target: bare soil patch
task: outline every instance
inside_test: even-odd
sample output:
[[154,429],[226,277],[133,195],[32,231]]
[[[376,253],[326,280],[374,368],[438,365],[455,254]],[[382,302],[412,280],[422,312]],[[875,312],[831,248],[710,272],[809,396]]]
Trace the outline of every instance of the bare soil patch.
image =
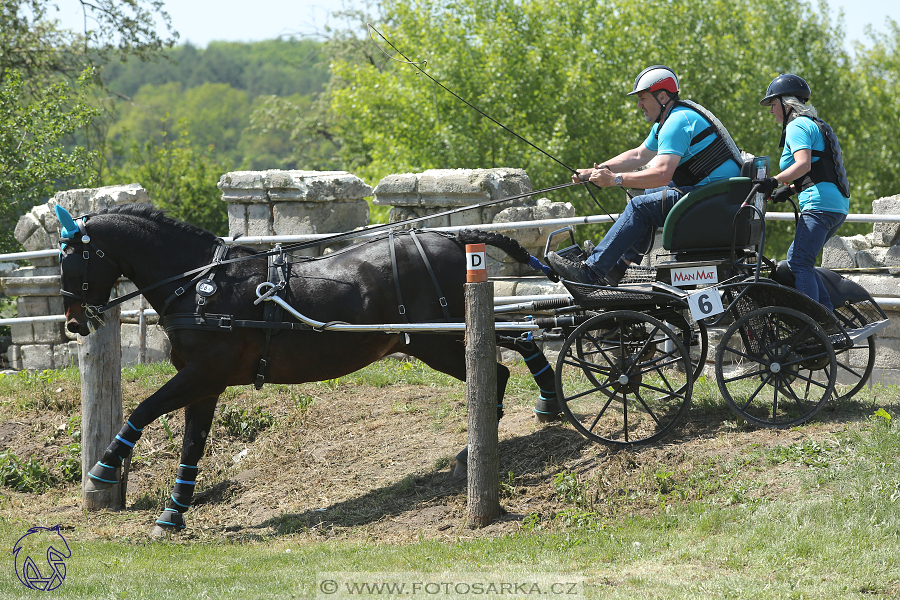
[[[661,511],[666,504],[714,496],[727,503],[735,475],[741,476],[744,498],[779,498],[797,489],[797,472],[811,467],[801,463],[765,460],[767,451],[815,442],[827,446],[842,429],[872,410],[855,403],[826,410],[815,422],[788,431],[739,428],[726,408],[707,401],[702,409],[692,409],[676,433],[660,443],[631,450],[615,450],[590,443],[565,423],[546,425],[535,422],[532,409],[536,391],[512,391],[505,401],[506,416],[499,423],[502,519],[478,532],[465,529],[466,481],[452,476],[456,453],[466,445],[464,386],[398,384],[384,387],[332,382],[254,391],[251,387],[230,390],[219,404],[248,410],[258,406],[275,419],[252,439],[228,433],[218,416],[202,463],[195,505],[187,515],[188,529],[177,540],[229,539],[238,541],[286,536],[316,539],[331,538],[396,541],[506,535],[537,524],[545,528],[561,524],[560,514],[587,513],[600,520]],[[172,487],[180,451],[183,420],[181,411],[147,427],[131,464],[126,511],[85,514],[81,509],[80,484],[59,484],[42,493],[23,493],[1,487],[0,515],[33,525],[66,524],[82,538],[146,538]],[[66,430],[72,413],[78,414],[78,390],[71,387],[54,391],[61,399],[52,408],[5,411],[0,419],[0,451],[9,449],[22,460],[32,456],[54,470],[73,438]],[[136,382],[125,382],[126,413],[147,391]]]

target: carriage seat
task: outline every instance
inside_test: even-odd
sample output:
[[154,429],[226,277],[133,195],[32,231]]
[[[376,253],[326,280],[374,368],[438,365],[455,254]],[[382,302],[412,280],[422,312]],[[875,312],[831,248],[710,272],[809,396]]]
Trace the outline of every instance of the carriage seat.
[[735,224],[734,217],[752,189],[752,180],[748,177],[736,177],[716,182],[691,191],[678,201],[667,216],[662,233],[662,247],[681,258],[700,254],[709,255],[730,253],[733,241],[738,249],[758,245],[762,235],[762,225],[755,212],[745,208]]

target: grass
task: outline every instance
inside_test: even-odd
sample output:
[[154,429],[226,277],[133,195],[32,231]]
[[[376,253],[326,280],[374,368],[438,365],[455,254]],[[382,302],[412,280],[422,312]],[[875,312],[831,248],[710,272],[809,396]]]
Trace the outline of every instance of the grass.
[[[692,599],[697,598],[798,599],[894,597],[900,595],[900,425],[900,394],[895,386],[875,386],[839,407],[841,421],[824,434],[816,421],[795,429],[796,439],[781,444],[751,444],[737,452],[725,452],[735,432],[754,431],[737,422],[719,426],[707,435],[723,451],[669,460],[662,450],[678,453],[680,443],[663,444],[655,460],[637,460],[629,451],[610,455],[622,468],[590,473],[562,464],[546,485],[558,508],[551,513],[526,513],[515,533],[477,537],[454,523],[443,539],[401,543],[331,540],[327,530],[312,536],[307,528],[275,535],[227,539],[204,537],[155,541],[117,536],[115,521],[129,516],[110,514],[111,526],[86,530],[63,530],[72,551],[64,584],[51,594],[65,598],[324,598],[318,591],[326,577],[345,584],[349,573],[378,580],[416,572],[425,581],[469,580],[477,573],[513,581],[583,579],[585,586],[567,597]],[[461,393],[465,386],[415,363],[383,361],[350,376],[315,386],[267,386],[258,396],[259,413],[235,413],[238,423],[262,424],[276,397],[288,399],[295,419],[302,418],[321,392],[349,386],[423,385],[445,388],[450,395]],[[0,378],[4,414],[41,404],[42,380],[15,375]],[[0,490],[0,536],[8,549],[33,525],[55,525],[53,513],[34,523],[15,518],[13,497]],[[690,420],[726,414],[714,381],[698,381]],[[152,389],[171,375],[170,365],[127,368],[122,377]],[[523,366],[517,366],[510,381],[510,403],[533,402],[535,388]],[[26,597],[10,559],[0,571],[0,598]],[[504,499],[526,494],[514,472],[501,476]],[[48,383],[52,391],[78,381],[67,369]],[[434,422],[452,421],[453,401],[437,407]],[[418,409],[414,401],[404,400],[393,408],[399,413]],[[146,502],[156,505],[168,490],[150,490]],[[247,392],[239,387],[222,400],[230,405]],[[71,419],[65,431],[74,441],[81,423]],[[332,598],[349,597],[343,588]],[[413,482],[397,479],[398,489]]]

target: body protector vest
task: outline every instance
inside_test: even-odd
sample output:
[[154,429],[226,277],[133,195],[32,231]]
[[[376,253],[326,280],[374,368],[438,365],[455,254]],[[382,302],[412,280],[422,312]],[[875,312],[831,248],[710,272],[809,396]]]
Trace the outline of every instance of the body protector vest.
[[699,104],[686,100],[678,100],[674,106],[684,106],[700,114],[711,124],[708,128],[700,132],[691,139],[690,146],[695,144],[711,135],[717,136],[708,146],[690,158],[679,163],[673,175],[673,181],[676,186],[694,186],[707,177],[717,168],[729,160],[733,160],[740,168],[743,163],[740,151],[723,125],[713,114]]
[[792,182],[795,188],[800,192],[818,183],[828,182],[835,184],[845,198],[850,198],[849,182],[843,161],[842,152],[838,139],[832,128],[825,122],[818,118],[803,115],[804,117],[812,119],[818,127],[825,141],[824,151],[811,150],[812,157],[818,157],[818,161],[812,162],[810,171],[805,175]]

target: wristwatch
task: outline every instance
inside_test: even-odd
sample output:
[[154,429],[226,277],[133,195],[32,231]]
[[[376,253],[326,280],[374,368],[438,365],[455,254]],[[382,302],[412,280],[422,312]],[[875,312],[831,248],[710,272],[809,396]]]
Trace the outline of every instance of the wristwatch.
[[614,179],[614,183],[618,186],[622,186],[623,184],[623,174],[616,174]]

